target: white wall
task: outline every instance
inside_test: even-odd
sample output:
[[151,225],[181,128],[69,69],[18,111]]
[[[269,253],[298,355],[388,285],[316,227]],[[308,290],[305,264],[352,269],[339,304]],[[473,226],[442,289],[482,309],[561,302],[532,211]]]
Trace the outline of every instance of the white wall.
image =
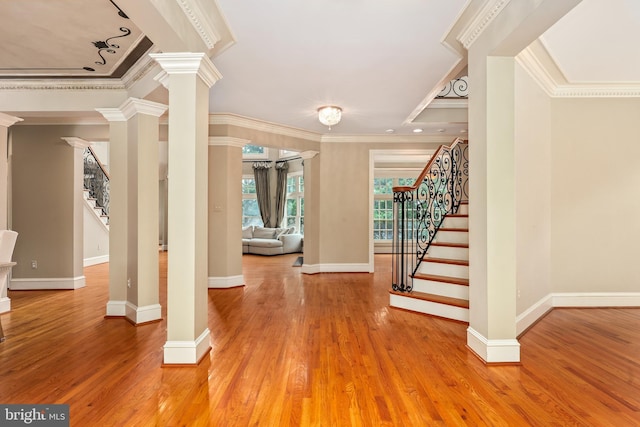
[[551,293],[550,271],[551,267],[551,137],[550,133],[551,99],[516,62],[515,88],[516,104],[515,117],[515,142],[516,218],[516,279],[517,283],[516,300],[516,312],[519,316],[528,309]]

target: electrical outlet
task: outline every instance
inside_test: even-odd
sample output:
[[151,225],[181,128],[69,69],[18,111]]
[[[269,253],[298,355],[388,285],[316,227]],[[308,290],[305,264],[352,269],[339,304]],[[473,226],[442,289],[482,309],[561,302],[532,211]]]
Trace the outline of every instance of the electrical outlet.
[[521,297],[521,293],[520,289],[517,289],[517,298],[520,298]]
[[38,267],[38,265],[37,260],[31,260],[31,268],[33,269],[37,269]]
[[130,288],[131,288],[131,281],[130,277],[127,281],[127,287]]

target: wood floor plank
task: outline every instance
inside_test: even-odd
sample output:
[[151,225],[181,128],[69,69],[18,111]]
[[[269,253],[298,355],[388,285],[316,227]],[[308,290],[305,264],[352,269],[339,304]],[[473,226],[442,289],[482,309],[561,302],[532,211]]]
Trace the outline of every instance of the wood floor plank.
[[108,295],[108,263],[85,269],[87,287],[73,291],[9,291],[13,310],[1,316],[7,340],[0,344],[0,403],[68,403],[71,407],[71,426],[452,426],[631,426],[640,424],[640,308],[555,309],[521,337],[521,366],[486,366],[466,348],[466,325],[389,307],[390,256],[376,255],[376,274],[326,274],[304,275],[292,264],[298,254],[274,257],[244,256],[245,287],[207,291],[212,351],[197,367],[162,367],[163,347],[166,340],[166,253],[161,253],[160,296],[163,321],[137,327],[124,320],[103,318]]

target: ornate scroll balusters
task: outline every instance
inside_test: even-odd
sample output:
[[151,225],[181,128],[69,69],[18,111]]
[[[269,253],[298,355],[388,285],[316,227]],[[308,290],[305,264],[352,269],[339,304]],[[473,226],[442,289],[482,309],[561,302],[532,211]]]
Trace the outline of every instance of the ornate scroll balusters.
[[444,220],[447,214],[457,213],[460,203],[468,200],[468,145],[458,138],[450,147],[441,146],[429,162],[414,185],[410,187],[394,187],[394,220],[393,265],[393,291],[412,291],[412,280]]
[[84,188],[89,191],[89,196],[96,200],[96,205],[102,209],[103,215],[109,216],[109,177],[103,166],[97,158],[92,150],[89,146],[84,153]]
[[412,287],[412,283],[410,275],[413,270],[412,256],[415,252],[415,240],[413,237],[414,221],[415,217],[414,192],[410,187],[404,187],[405,190],[394,188],[394,199],[393,214],[395,219],[394,224],[393,243],[392,241],[393,253],[392,276],[394,281],[392,285],[392,290],[405,292],[411,291]]

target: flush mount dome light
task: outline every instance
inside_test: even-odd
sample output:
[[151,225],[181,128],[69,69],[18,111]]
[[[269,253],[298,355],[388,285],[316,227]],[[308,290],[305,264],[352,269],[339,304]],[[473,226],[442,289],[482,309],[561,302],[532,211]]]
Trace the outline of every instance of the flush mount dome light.
[[337,106],[323,106],[318,109],[318,118],[321,123],[326,126],[330,128],[335,125],[339,123],[341,119],[342,109]]

